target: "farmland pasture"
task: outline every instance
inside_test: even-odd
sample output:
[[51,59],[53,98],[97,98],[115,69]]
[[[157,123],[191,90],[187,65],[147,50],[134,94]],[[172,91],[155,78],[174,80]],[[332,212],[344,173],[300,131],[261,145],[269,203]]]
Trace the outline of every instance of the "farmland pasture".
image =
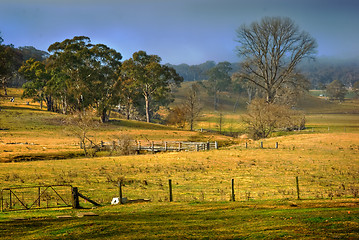
[[[93,131],[91,135],[96,141],[109,140],[123,133],[145,142],[153,140],[180,140],[197,139],[231,141],[234,145],[207,152],[180,152],[124,156],[106,156],[91,158],[83,157],[76,138],[62,124],[64,116],[40,110],[38,105],[18,98],[21,91],[12,88],[10,93],[16,96],[15,103],[4,102],[0,117],[0,161],[0,178],[1,188],[20,186],[31,186],[55,184],[68,184],[78,187],[81,193],[100,203],[103,207],[91,209],[100,216],[86,219],[75,217],[78,212],[90,210],[59,209],[55,210],[36,210],[0,213],[0,238],[13,239],[21,236],[25,239],[93,238],[123,239],[176,238],[210,239],[247,238],[301,238],[306,239],[358,238],[359,224],[358,200],[359,188],[359,117],[357,113],[357,103],[353,100],[343,104],[328,103],[315,99],[307,115],[308,130],[262,140],[264,148],[259,147],[260,141],[232,138],[212,133],[189,132],[167,126],[117,119]],[[150,203],[110,206],[111,198],[118,196],[118,183],[121,179],[124,183],[123,190],[124,197],[131,199],[148,198]],[[223,129],[245,130],[237,114],[225,111]],[[198,127],[218,129],[218,114],[205,111]],[[15,162],[15,156],[37,156],[41,161]],[[169,203],[168,179],[172,179],[174,203]],[[299,177],[300,196],[301,200],[297,200],[295,177]],[[231,202],[231,178],[234,184],[236,202]],[[72,215],[71,219],[55,219],[59,215]],[[81,206],[92,207],[88,202],[81,201]],[[309,105],[310,100],[305,100],[301,106]],[[56,156],[65,159],[53,160]],[[279,149],[274,147],[278,141]],[[13,218],[25,218],[20,221]]]

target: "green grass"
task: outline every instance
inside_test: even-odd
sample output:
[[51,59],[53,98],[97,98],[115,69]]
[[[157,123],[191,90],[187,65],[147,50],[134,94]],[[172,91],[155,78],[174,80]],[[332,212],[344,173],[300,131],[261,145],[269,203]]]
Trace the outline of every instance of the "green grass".
[[[109,239],[264,239],[292,238],[311,239],[330,239],[337,238],[354,239],[358,237],[359,231],[359,208],[352,208],[358,203],[354,201],[300,201],[294,202],[253,201],[255,202],[189,203],[155,203],[105,207],[90,210],[100,216],[76,218],[78,212],[89,210],[60,210],[56,211],[44,210],[19,214],[10,214],[7,218],[2,216],[0,220],[1,239],[98,239],[102,238]],[[72,215],[71,219],[55,219],[60,215]],[[26,219],[9,221],[7,220],[18,215]]]

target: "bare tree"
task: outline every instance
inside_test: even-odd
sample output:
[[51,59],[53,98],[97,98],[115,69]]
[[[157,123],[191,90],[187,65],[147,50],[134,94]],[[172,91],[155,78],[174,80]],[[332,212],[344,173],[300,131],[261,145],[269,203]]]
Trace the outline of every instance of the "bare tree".
[[200,115],[202,109],[199,97],[199,86],[197,83],[193,83],[195,84],[192,84],[188,92],[187,93],[185,100],[183,104],[187,121],[189,123],[191,132],[193,129],[194,123],[198,118]]
[[[85,156],[89,156],[93,157],[98,149],[95,148],[99,148],[98,147],[92,138],[91,133],[92,131],[98,127],[98,121],[94,120],[95,115],[94,114],[90,112],[86,112],[79,111],[71,115],[65,120],[65,124],[67,125],[67,129],[66,130],[70,131],[71,134],[80,140],[80,145],[81,147],[84,151]],[[91,151],[92,148],[94,148],[94,151]]]
[[275,17],[265,17],[259,22],[253,22],[250,26],[242,25],[237,31],[237,42],[240,44],[237,49],[239,57],[243,59],[240,72],[238,73],[240,77],[251,82],[264,91],[267,102],[272,103],[282,94],[284,89],[305,87],[305,83],[304,79],[299,73],[296,68],[299,62],[308,57],[313,57],[317,45],[315,40],[308,33],[299,30],[298,26],[289,18]]

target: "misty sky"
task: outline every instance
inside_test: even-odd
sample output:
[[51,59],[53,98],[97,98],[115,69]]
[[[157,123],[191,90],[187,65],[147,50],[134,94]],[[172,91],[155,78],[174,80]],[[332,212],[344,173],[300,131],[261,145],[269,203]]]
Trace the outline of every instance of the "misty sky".
[[163,63],[181,64],[179,63],[198,64],[209,60],[234,62],[239,60],[235,52],[236,44],[236,29],[241,25],[260,20],[263,16],[286,16],[294,20],[301,29],[310,33],[318,41],[318,56],[345,58],[359,58],[359,0],[353,0],[216,0],[84,0],[0,0],[0,33],[6,44],[13,44],[17,47],[22,46],[32,46],[45,51],[52,43],[76,36],[84,35],[90,37],[93,43],[102,43],[119,51],[126,60],[136,51],[143,50],[150,54],[157,54],[163,59]]

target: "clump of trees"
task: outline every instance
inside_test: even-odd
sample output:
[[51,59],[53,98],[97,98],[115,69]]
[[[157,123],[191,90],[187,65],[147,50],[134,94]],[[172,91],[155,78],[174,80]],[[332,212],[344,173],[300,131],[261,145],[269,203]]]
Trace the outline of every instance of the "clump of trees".
[[344,85],[344,84],[339,81],[339,80],[335,80],[326,86],[326,93],[330,100],[338,100],[341,102],[343,102],[348,91]]
[[156,55],[148,55],[143,51],[135,52],[132,58],[121,63],[122,57],[120,53],[103,44],[92,44],[90,38],[83,36],[79,36],[52,44],[48,49],[51,55],[46,61],[37,61],[33,59],[28,60],[18,71],[28,80],[23,86],[24,90],[24,96],[31,97],[36,101],[45,102],[47,110],[65,113],[83,111],[87,109],[95,109],[102,122],[109,122],[110,112],[119,105],[124,106],[124,111],[130,116],[131,108],[138,108],[138,112],[144,112],[147,122],[151,122],[151,115],[156,109],[154,101],[159,105],[167,105],[171,100],[171,90],[174,86],[178,86],[183,80],[172,68],[160,64],[161,58]]

